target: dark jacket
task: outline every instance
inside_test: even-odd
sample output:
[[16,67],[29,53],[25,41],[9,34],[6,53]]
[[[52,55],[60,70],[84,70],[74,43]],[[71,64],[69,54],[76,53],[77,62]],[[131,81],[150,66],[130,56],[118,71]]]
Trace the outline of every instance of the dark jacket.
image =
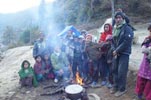
[[126,24],[124,24],[121,28],[120,33],[118,37],[113,37],[113,42],[112,49],[114,50],[119,54],[127,54],[127,55],[131,54],[131,50],[132,42],[134,34],[131,27],[130,27]]
[[82,60],[82,43],[78,42],[74,42],[74,51],[73,49],[74,53],[74,59]]
[[91,60],[95,60],[95,61],[99,59],[101,56],[102,55],[101,52],[100,48],[102,47],[102,44],[100,44],[91,42],[86,44],[86,48],[84,49],[86,49],[86,53],[87,53],[89,59]]
[[34,59],[37,55],[40,55],[42,58],[46,52],[49,52],[48,47],[48,46],[45,40],[43,41],[37,40],[34,44],[33,51],[33,55]]

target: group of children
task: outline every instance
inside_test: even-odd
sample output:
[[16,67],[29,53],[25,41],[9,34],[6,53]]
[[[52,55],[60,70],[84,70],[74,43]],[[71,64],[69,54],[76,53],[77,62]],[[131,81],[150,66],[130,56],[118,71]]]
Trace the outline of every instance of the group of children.
[[[21,69],[19,72],[20,80],[21,85],[24,86],[33,86],[31,85],[37,86],[37,83],[46,79],[54,79],[54,82],[58,82],[59,80],[59,76],[69,76],[64,78],[66,79],[64,80],[69,80],[70,76],[72,77],[75,82],[76,74],[78,71],[81,78],[83,78],[83,82],[88,82],[88,81],[94,85],[96,85],[97,84],[93,84],[93,80],[95,77],[98,82],[99,71],[100,72],[104,82],[108,80],[109,79],[106,78],[111,76],[111,70],[110,72],[108,68],[105,68],[108,66],[103,66],[105,63],[110,65],[112,61],[106,60],[110,58],[108,58],[103,61],[101,59],[97,59],[99,63],[99,60],[102,61],[100,65],[98,64],[96,69],[97,71],[97,73],[95,73],[92,62],[91,63],[90,58],[88,54],[88,52],[93,52],[97,55],[93,55],[96,56],[98,55],[95,53],[95,49],[95,48],[88,50],[89,46],[91,48],[91,44],[87,44],[88,38],[91,37],[91,40],[90,40],[92,43],[92,36],[91,34],[87,34],[83,32],[84,34],[78,37],[74,37],[71,39],[72,35],[73,34],[70,34],[71,36],[67,36],[70,35],[68,33],[66,38],[68,42],[68,45],[64,40],[61,46],[57,46],[57,45],[53,48],[53,52],[51,54],[46,52],[41,55],[38,55],[34,56],[35,62],[33,69],[30,65],[30,62],[26,60],[22,62]],[[95,43],[100,46],[101,42],[104,42],[104,50],[105,48],[104,55],[99,52],[103,50],[97,49],[97,51],[96,51],[102,55],[110,57],[108,53],[107,52],[111,45],[111,42],[112,38],[111,33],[103,37],[103,38],[107,38],[104,40],[100,39],[99,43]],[[109,31],[110,31],[109,26],[109,24],[106,24],[104,28],[105,30],[105,32]],[[102,85],[105,85],[107,83],[102,83]],[[101,68],[98,66],[102,66]],[[106,33],[104,33],[104,34],[105,35]],[[68,52],[71,51],[73,52]],[[111,88],[111,83],[110,86]],[[97,74],[97,78],[96,76]]]
[[50,59],[49,60],[49,55],[47,54],[45,54],[43,58],[40,56],[39,55],[35,57],[35,62],[34,67],[33,69],[30,65],[30,62],[26,60],[24,60],[21,66],[21,70],[19,72],[21,86],[31,86],[29,87],[33,86],[35,87],[39,84],[37,83],[46,79],[52,79],[54,78],[54,74]]

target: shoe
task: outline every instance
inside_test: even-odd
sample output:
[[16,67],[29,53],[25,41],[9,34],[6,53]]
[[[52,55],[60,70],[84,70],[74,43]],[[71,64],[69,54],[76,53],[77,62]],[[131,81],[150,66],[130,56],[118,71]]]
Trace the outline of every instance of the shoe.
[[117,92],[117,89],[113,88],[111,88],[110,93],[113,94]]
[[58,83],[58,79],[55,78],[54,81],[56,83]]
[[107,88],[110,88],[108,89],[112,88],[112,84],[108,83],[110,84],[107,84]]
[[126,90],[122,91],[121,93],[121,91],[117,91],[114,95],[117,97],[118,97],[126,93],[128,91]]
[[92,82],[90,85],[91,87],[95,87],[97,83],[96,82]]
[[102,81],[101,84],[103,86],[107,84],[107,82],[106,81]]
[[141,95],[137,95],[136,99],[133,100],[146,100],[142,98],[144,97]]

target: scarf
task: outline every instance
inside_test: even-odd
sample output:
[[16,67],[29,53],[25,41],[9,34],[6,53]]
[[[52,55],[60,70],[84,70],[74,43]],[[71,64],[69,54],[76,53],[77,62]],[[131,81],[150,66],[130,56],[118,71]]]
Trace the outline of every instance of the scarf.
[[121,28],[125,23],[125,21],[124,21],[119,25],[114,27],[113,33],[113,37],[118,37],[120,33],[121,29]]

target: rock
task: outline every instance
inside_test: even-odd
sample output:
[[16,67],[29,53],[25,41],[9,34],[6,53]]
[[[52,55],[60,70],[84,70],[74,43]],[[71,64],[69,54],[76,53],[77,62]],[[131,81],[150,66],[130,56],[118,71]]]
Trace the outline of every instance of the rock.
[[13,95],[15,92],[16,91],[12,91],[8,92],[9,95]]
[[26,95],[27,94],[31,93],[31,91],[26,91]]

